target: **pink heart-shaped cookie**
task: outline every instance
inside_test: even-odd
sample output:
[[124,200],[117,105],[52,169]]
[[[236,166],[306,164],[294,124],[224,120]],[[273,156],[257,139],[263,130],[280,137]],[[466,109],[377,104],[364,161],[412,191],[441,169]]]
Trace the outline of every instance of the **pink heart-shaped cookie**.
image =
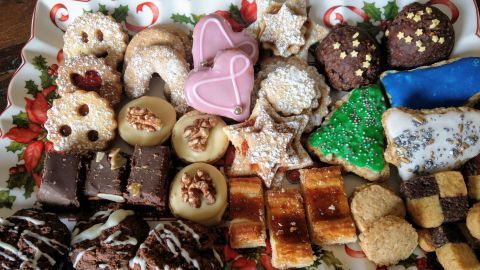
[[189,75],[185,83],[185,98],[188,105],[202,112],[211,114],[224,116],[239,121],[244,121],[250,114],[251,92],[253,88],[254,80],[254,74],[253,65],[249,57],[242,51],[234,49],[220,51],[214,59],[213,67],[209,68],[194,69]]
[[193,44],[192,51],[194,66],[195,68],[210,62],[211,62],[218,52],[225,49],[238,48],[246,53],[253,63],[257,62],[259,51],[257,41],[252,37],[246,33],[242,32],[234,32],[228,22],[222,17],[216,14],[212,14],[203,17],[196,25],[193,31]]

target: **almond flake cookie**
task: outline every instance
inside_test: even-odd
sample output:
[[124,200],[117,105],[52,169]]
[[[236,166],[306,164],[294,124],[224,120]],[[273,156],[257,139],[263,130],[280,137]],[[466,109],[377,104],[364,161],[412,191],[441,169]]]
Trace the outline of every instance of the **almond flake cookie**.
[[457,168],[480,153],[480,111],[466,107],[442,108],[428,110],[412,110],[404,108],[391,108],[382,115],[382,122],[388,143],[385,153],[386,161],[398,167],[399,175],[403,180],[407,180],[417,175],[433,173]]
[[53,142],[55,150],[76,153],[82,153],[90,151],[96,151],[105,149],[110,141],[114,139],[117,125],[113,109],[109,106],[108,101],[100,97],[96,92],[80,90],[72,93],[67,93],[60,98],[53,101],[53,106],[47,113],[48,118],[44,126],[48,132],[47,139]]
[[113,107],[121,101],[122,87],[119,73],[106,64],[103,59],[99,59],[93,56],[79,56],[66,59],[63,64],[60,65],[58,71],[58,77],[56,81],[59,95],[63,96],[67,93],[71,93],[78,90],[93,91],[98,93],[103,98],[107,99]]
[[124,75],[125,91],[129,98],[136,98],[145,95],[148,90],[151,77],[155,73],[159,74],[161,78],[165,81],[164,93],[167,98],[173,105],[178,114],[182,115],[190,109],[185,100],[184,86],[189,70],[189,65],[181,55],[175,50],[168,46],[156,45],[151,47],[138,48],[133,55],[126,66]]
[[190,63],[192,60],[192,41],[186,32],[175,25],[161,24],[143,30],[136,34],[129,43],[125,52],[124,67],[128,64],[129,60],[133,57],[136,50],[141,47],[147,47],[155,45],[162,45],[169,46],[176,50],[180,56]]
[[328,112],[328,106],[331,102],[329,95],[330,89],[326,84],[323,76],[319,74],[314,67],[309,66],[304,62],[296,58],[290,58],[286,60],[282,58],[277,58],[267,65],[263,70],[259,72],[255,85],[255,91],[259,98],[264,99],[279,113],[284,116],[299,115],[306,115],[310,118],[304,132],[311,132],[315,126],[319,126]]
[[86,13],[75,19],[73,23],[68,26],[64,36],[64,44],[63,51],[66,59],[67,58],[83,55],[93,55],[100,58],[105,58],[106,63],[113,68],[116,69],[123,60],[124,54],[127,46],[128,36],[122,29],[122,25],[118,23],[110,16],[105,15],[101,13]]

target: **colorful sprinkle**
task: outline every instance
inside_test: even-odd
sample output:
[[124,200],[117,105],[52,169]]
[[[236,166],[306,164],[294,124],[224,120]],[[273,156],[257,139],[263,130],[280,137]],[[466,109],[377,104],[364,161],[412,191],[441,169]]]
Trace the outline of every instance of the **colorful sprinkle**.
[[332,113],[327,123],[315,131],[309,138],[309,142],[311,146],[319,150],[324,156],[333,155],[338,157],[355,166],[372,170],[378,172],[384,169],[386,164],[383,155],[384,143],[383,130],[381,122],[382,115],[386,108],[381,90],[376,86],[357,88],[352,91],[348,100]]

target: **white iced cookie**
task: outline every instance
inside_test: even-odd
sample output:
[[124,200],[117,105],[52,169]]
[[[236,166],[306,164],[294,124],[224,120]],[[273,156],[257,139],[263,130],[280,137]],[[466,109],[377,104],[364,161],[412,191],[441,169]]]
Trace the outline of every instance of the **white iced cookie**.
[[207,226],[215,225],[220,223],[227,205],[227,189],[226,178],[218,169],[211,165],[204,163],[194,163],[182,169],[175,177],[171,184],[169,198],[169,202],[170,208],[173,214],[178,217],[187,219]]
[[172,105],[163,99],[158,97],[148,96],[143,96],[143,97],[133,100],[126,104],[121,110],[118,115],[118,121],[119,133],[122,139],[132,145],[151,146],[161,144],[170,137],[172,129],[176,120],[176,112]]
[[181,117],[174,126],[172,133],[172,142],[173,148],[178,157],[187,162],[204,162],[211,163],[221,158],[225,153],[228,147],[229,141],[222,129],[226,124],[220,117],[203,113],[196,111],[191,111]]
[[457,108],[443,108],[428,110],[412,110],[404,108],[391,108],[382,115],[382,122],[388,144],[385,153],[386,161],[398,167],[399,174],[403,180],[407,180],[417,175],[426,174],[455,169],[480,153],[480,110],[464,107]]

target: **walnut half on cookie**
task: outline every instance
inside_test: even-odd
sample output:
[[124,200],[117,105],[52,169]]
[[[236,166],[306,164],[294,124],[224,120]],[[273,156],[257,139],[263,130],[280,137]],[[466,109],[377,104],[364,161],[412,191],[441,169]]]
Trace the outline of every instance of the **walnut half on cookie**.
[[177,156],[181,159],[187,162],[204,162],[211,163],[221,158],[225,153],[228,147],[229,143],[227,136],[224,133],[222,129],[226,124],[220,117],[203,113],[196,111],[190,111],[181,117],[177,122],[173,128],[172,135],[172,146]]

